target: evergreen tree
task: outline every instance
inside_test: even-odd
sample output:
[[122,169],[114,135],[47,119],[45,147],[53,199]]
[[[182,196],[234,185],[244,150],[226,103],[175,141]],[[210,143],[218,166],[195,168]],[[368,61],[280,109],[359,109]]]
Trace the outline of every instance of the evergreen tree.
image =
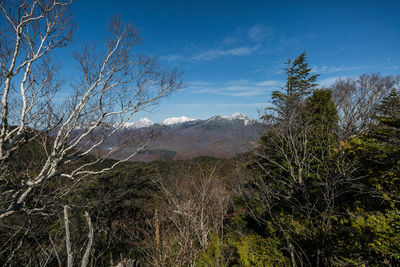
[[400,146],[400,93],[396,90],[392,90],[388,96],[384,98],[381,104],[376,107],[376,119],[379,121],[378,126],[374,133],[375,137],[376,138],[382,141],[385,141],[392,144],[396,143]]
[[313,95],[306,99],[306,102],[304,110],[304,119],[310,128],[308,132],[309,132],[311,136],[311,142],[315,145],[319,144],[325,148],[329,146],[334,145],[335,139],[335,135],[337,131],[338,127],[338,113],[334,102],[332,96],[332,91],[325,89],[320,89],[314,91]]
[[306,52],[304,52],[292,61],[290,58],[285,64],[288,66],[284,69],[287,76],[286,83],[282,91],[274,91],[272,94],[272,101],[274,106],[272,109],[273,113],[273,117],[279,121],[292,122],[296,113],[298,113],[304,99],[312,93],[317,85],[316,82],[319,74],[311,75],[311,71],[306,60]]
[[251,214],[265,231],[258,234],[274,240],[279,240],[280,250],[291,262],[293,266],[306,264],[312,266],[330,265],[332,245],[330,230],[331,218],[335,211],[334,200],[336,193],[338,182],[342,177],[334,163],[336,154],[332,152],[336,146],[335,132],[337,128],[338,118],[336,107],[332,98],[332,92],[328,90],[315,90],[317,75],[311,75],[311,70],[305,60],[305,52],[292,62],[288,61],[286,70],[287,80],[284,92],[273,92],[273,114],[265,119],[273,118],[271,126],[261,138],[261,144],[257,152],[256,163],[251,166],[254,176],[248,185],[249,191],[247,203],[250,203]]

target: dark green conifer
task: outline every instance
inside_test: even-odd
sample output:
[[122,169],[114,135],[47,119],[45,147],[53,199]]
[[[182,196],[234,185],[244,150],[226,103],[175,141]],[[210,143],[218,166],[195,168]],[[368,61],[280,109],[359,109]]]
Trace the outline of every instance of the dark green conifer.
[[298,112],[303,100],[313,92],[317,84],[315,83],[319,75],[317,74],[311,76],[311,71],[306,60],[306,51],[293,60],[289,59],[286,63],[287,67],[285,68],[287,79],[285,86],[283,87],[283,91],[274,91],[272,94],[272,101],[274,106],[272,109],[274,118],[283,121],[289,122],[293,121],[294,115]]

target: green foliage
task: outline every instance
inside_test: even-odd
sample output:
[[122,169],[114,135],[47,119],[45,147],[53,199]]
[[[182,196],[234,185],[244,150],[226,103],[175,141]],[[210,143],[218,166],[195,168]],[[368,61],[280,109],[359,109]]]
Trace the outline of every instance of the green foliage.
[[229,260],[226,257],[226,250],[229,250],[230,245],[229,242],[222,242],[222,241],[219,237],[214,234],[211,234],[210,239],[210,244],[206,250],[201,253],[200,254],[195,264],[195,266],[226,266]]
[[264,118],[273,117],[279,120],[291,120],[291,116],[296,115],[296,112],[301,105],[304,98],[311,94],[317,85],[315,82],[319,75],[311,75],[311,71],[306,60],[306,53],[304,52],[292,61],[290,58],[285,64],[288,66],[285,69],[287,77],[286,83],[283,89],[285,91],[273,91],[272,96],[272,100],[274,107],[272,108],[273,114],[265,116]]
[[[156,181],[162,180],[164,185],[180,189],[191,184],[192,194],[198,193],[195,181],[210,170],[215,171],[214,189],[221,181],[230,185],[229,202],[221,216],[206,221],[211,225],[213,219],[222,221],[224,225],[217,229],[211,227],[207,233],[208,243],[189,256],[184,263],[199,266],[341,266],[397,266],[400,261],[400,94],[394,89],[376,108],[375,125],[366,132],[359,133],[348,140],[338,140],[338,113],[330,90],[316,89],[317,74],[312,76],[304,52],[293,61],[288,60],[286,69],[287,81],[283,92],[273,92],[273,113],[263,118],[272,120],[270,127],[260,139],[256,155],[248,164],[250,155],[242,155],[238,164],[232,160],[224,160],[206,156],[186,161],[168,161],[148,163],[125,163],[108,173],[78,183],[59,177],[44,184],[35,202],[47,208],[48,216],[29,215],[29,220],[20,214],[8,218],[0,228],[0,243],[14,242],[10,248],[18,246],[21,239],[21,250],[16,255],[15,264],[23,266],[31,258],[33,265],[39,265],[39,254],[43,252],[37,244],[50,247],[49,236],[58,241],[57,249],[65,259],[64,224],[60,217],[62,205],[67,204],[71,207],[72,238],[76,248],[84,247],[88,235],[82,211],[88,211],[95,227],[95,242],[92,253],[98,257],[94,265],[108,266],[110,257],[115,261],[122,257],[132,258],[142,263],[150,263],[143,259],[156,250],[144,243],[151,243],[156,235],[154,210],[170,207],[175,198],[163,197]],[[45,153],[44,147],[34,142],[28,144],[11,160],[7,174],[16,178],[4,189],[10,189],[24,179],[24,169],[34,173]],[[182,245],[174,220],[167,219],[176,210],[169,210],[157,219],[161,238],[159,245],[166,252],[157,254],[159,262],[173,263]],[[167,194],[172,194],[186,205],[184,190],[172,190]],[[61,200],[51,203],[53,194],[58,190],[67,192]],[[113,165],[115,161],[107,160],[92,169]],[[10,250],[0,254],[0,264],[4,263]],[[12,228],[23,229],[11,234],[7,231]],[[192,210],[200,209],[192,202]],[[80,158],[80,164],[89,158]],[[55,258],[50,264],[57,264]]]
[[376,107],[377,114],[376,118],[379,122],[378,127],[375,129],[373,134],[375,138],[382,142],[385,142],[391,145],[400,145],[400,98],[399,91],[393,89],[388,96],[384,98],[381,104]]
[[311,70],[305,60],[305,54],[301,54],[293,63],[288,61],[289,66],[286,70],[288,75],[285,93],[275,92],[273,96],[274,102],[275,119],[261,139],[255,163],[250,165],[253,176],[246,185],[248,191],[247,200],[250,214],[259,225],[254,231],[264,238],[279,241],[274,248],[287,258],[294,265],[306,263],[313,266],[324,264],[329,264],[333,243],[331,239],[331,218],[334,214],[333,197],[336,193],[342,175],[336,166],[331,164],[337,160],[338,154],[335,150],[336,146],[336,135],[338,116],[332,97],[332,92],[328,90],[315,90],[315,82],[318,75],[311,75]]
[[211,242],[207,249],[201,253],[195,265],[196,266],[261,266],[287,266],[290,262],[283,254],[280,250],[280,239],[266,238],[256,234],[249,234],[245,236],[236,234],[233,232],[228,232],[223,242],[221,239],[214,235],[212,235]]
[[[394,90],[377,108],[379,110],[377,118],[379,123],[376,127],[369,132],[359,137],[354,138],[348,142],[348,146],[347,153],[351,155],[357,163],[358,167],[358,176],[367,178],[361,180],[364,186],[370,190],[366,192],[372,194],[379,199],[373,208],[377,208],[382,205],[394,207],[399,200],[400,189],[400,124],[398,124],[400,111],[400,98]],[[371,207],[370,202],[368,202],[368,206]]]
[[279,249],[279,240],[268,238],[264,238],[258,235],[249,235],[236,242],[236,247],[238,255],[239,266],[260,266],[258,267],[267,266],[288,266],[290,262],[288,259],[283,256]]
[[[357,214],[352,214],[352,219],[351,221],[352,225],[357,231],[355,238],[362,244],[370,249],[372,255],[377,254],[380,258],[392,260],[393,262],[400,260],[400,215],[399,210],[386,210],[382,212],[378,211],[374,212],[366,212],[359,209]],[[375,255],[376,259],[379,258]]]
[[343,218],[335,229],[340,244],[339,249],[343,258],[363,264],[374,265],[396,265],[400,258],[400,212],[399,208],[400,182],[400,138],[399,131],[400,127],[399,120],[400,103],[398,93],[394,91],[380,103],[377,107],[377,125],[368,132],[353,138],[347,142],[342,144],[348,157],[352,159],[356,170],[352,175],[356,179],[350,184],[351,194],[346,194],[343,198],[342,206],[347,209],[347,216],[342,216]]
[[323,134],[327,132],[331,132],[337,129],[338,120],[338,116],[335,104],[332,98],[332,91],[325,89],[322,89],[313,91],[313,95],[306,99],[305,110],[305,114],[308,119],[311,126],[313,127],[312,132],[317,136]]

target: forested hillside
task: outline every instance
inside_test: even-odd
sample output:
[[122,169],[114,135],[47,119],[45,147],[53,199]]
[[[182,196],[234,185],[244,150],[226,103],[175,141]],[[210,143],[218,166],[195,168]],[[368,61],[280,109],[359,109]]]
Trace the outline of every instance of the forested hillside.
[[[378,74],[364,75],[356,79],[339,80],[330,88],[318,88],[316,75],[311,75],[304,53],[292,61],[288,60],[285,70],[288,78],[284,90],[273,92],[273,107],[266,110],[261,119],[265,127],[264,133],[252,151],[239,157],[227,159],[201,157],[193,160],[140,163],[123,163],[110,172],[75,181],[61,177],[45,183],[37,189],[29,204],[13,215],[2,219],[1,227],[2,253],[0,259],[3,265],[64,265],[69,253],[76,262],[84,258],[84,248],[89,247],[88,262],[96,266],[105,266],[126,260],[141,265],[180,266],[186,265],[207,266],[275,266],[382,265],[396,266],[400,255],[399,208],[400,102],[398,77],[384,77]],[[9,175],[17,178],[26,170],[34,170],[46,156],[44,147],[33,141],[28,143],[8,163]],[[93,171],[106,168],[116,164],[112,159],[92,166]],[[92,162],[91,155],[77,163]],[[91,219],[89,226],[84,217],[85,211]],[[72,244],[69,252],[66,246],[66,239]],[[373,96],[367,94],[371,89],[376,91]]]

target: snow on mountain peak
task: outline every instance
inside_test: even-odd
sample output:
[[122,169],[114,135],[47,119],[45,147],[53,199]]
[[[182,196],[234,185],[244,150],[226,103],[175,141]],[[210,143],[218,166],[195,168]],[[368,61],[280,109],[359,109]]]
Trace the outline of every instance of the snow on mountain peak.
[[[207,119],[211,121],[223,119],[224,120],[243,120],[245,125],[247,125],[252,124],[252,120],[247,116],[243,114],[239,113],[236,113],[231,116],[215,116],[211,118]],[[179,124],[194,121],[198,121],[198,119],[195,119],[184,116],[180,116],[182,117],[171,117],[166,119],[159,124],[163,125],[167,125],[166,126]],[[125,123],[125,127],[130,128],[141,128],[153,126],[154,124],[152,121],[147,118],[141,118],[139,121],[135,122],[129,122]]]
[[236,114],[233,114],[231,118],[234,119],[244,120],[244,123],[247,127],[247,125],[252,124],[252,120],[247,116],[243,114],[239,113],[234,113]]
[[154,123],[150,120],[149,119],[144,117],[145,118],[142,118],[137,122],[140,123],[148,125],[153,125]]
[[180,116],[182,117],[173,117],[165,119],[163,122],[160,123],[163,125],[171,125],[183,123],[197,120],[198,119],[189,118],[185,116]]
[[129,122],[125,123],[125,127],[132,128],[140,128],[149,127],[153,125],[154,123],[150,120],[147,118],[141,118],[139,121],[135,122]]
[[251,119],[249,117],[243,114],[240,113],[236,113],[232,115],[232,119],[236,119],[247,120]]
[[228,121],[239,120],[243,121],[243,122],[245,126],[253,124],[253,121],[247,116],[243,114],[239,113],[236,113],[231,116],[221,115],[216,115],[206,120],[211,122],[214,121],[219,121],[224,120]]

